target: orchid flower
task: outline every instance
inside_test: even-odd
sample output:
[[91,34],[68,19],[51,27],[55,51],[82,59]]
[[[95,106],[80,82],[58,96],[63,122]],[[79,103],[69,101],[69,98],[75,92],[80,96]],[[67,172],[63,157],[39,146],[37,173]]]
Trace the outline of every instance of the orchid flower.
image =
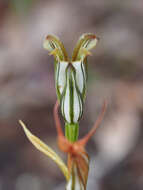
[[[102,120],[108,103],[104,102],[101,112],[94,125],[87,135],[85,135],[82,139],[78,140],[79,126],[79,121],[82,116],[84,103],[86,95],[87,81],[87,56],[91,54],[90,50],[96,46],[98,39],[95,35],[91,34],[83,34],[79,39],[73,51],[72,57],[73,58],[69,59],[63,44],[58,38],[52,35],[47,36],[44,42],[44,48],[50,52],[50,55],[53,55],[55,59],[55,82],[57,97],[57,101],[54,108],[54,117],[57,133],[57,139],[58,145],[61,151],[68,155],[67,164],[59,157],[55,151],[54,151],[37,137],[32,134],[21,120],[19,121],[24,130],[25,133],[28,138],[35,147],[53,160],[58,166],[61,170],[65,177],[67,181],[66,190],[86,190],[89,166],[89,157],[85,149],[86,144],[95,132]],[[61,112],[65,122],[65,136],[62,130],[61,123],[58,114],[58,106],[60,105]]]
[[60,103],[61,111],[65,121],[65,130],[67,138],[72,142],[73,142],[78,139],[79,123],[78,123],[81,118],[83,113],[83,109],[84,101],[86,96],[87,80],[87,56],[91,54],[89,50],[90,50],[96,46],[98,39],[95,35],[91,34],[83,34],[79,39],[73,51],[72,57],[70,60],[69,58],[63,44],[62,43],[58,38],[52,35],[48,35],[45,40],[43,45],[45,49],[49,51],[51,56],[52,55],[53,55],[55,59],[55,80],[57,96],[59,103]]

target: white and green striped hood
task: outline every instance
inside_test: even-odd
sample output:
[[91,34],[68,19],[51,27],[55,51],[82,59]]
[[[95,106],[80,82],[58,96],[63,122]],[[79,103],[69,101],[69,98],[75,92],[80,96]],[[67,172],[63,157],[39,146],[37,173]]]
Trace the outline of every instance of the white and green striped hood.
[[66,62],[61,62],[57,63],[56,68],[56,84],[57,94],[60,100],[62,114],[66,122],[71,123],[77,123],[80,118],[81,118],[83,110],[83,103],[85,96],[86,88],[87,76],[87,72],[85,66],[86,65],[82,62],[79,61],[70,63]]
[[95,35],[91,34],[83,34],[79,39],[73,51],[72,57],[73,58],[69,59],[66,51],[63,44],[61,42],[58,38],[52,35],[48,35],[45,41],[44,42],[44,48],[48,50],[55,58],[55,79],[56,89],[58,100],[61,106],[62,115],[67,123],[72,124],[77,123],[81,117],[83,112],[83,104],[86,96],[87,76],[87,56],[92,54],[88,51],[95,47],[98,40],[97,39]]

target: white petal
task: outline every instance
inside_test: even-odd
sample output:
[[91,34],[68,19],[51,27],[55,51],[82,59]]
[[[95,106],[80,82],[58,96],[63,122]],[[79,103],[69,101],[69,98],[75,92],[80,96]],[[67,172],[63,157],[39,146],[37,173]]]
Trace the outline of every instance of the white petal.
[[66,83],[66,69],[69,63],[67,62],[62,61],[62,62],[57,63],[56,74],[56,82],[58,86],[60,93],[62,94],[64,88]]
[[62,111],[65,118],[68,123],[71,123],[70,112],[70,96],[69,89],[70,91],[69,86],[69,80],[67,80],[67,82],[66,91],[62,101]]

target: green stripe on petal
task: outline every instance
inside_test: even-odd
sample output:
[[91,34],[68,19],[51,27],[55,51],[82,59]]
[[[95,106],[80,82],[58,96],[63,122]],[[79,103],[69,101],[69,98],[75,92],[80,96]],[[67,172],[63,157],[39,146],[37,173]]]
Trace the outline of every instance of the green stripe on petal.
[[61,108],[62,114],[66,122],[71,123],[77,123],[80,118],[81,118],[83,110],[83,102],[82,97],[76,83],[76,72],[72,65],[69,65],[66,72],[66,83],[64,91],[61,98]]
[[62,93],[61,102],[61,108],[62,114],[65,120],[69,123],[71,123],[71,119],[70,110],[71,106],[70,108],[70,97],[71,99],[70,94],[70,73],[68,70],[66,73],[66,83],[63,94]]
[[59,62],[56,64],[55,73],[55,77],[56,87],[58,98],[60,99],[61,96],[63,92],[64,88],[66,84],[66,70],[69,63],[68,62],[64,62],[63,60],[63,62]]
[[75,71],[76,75],[75,73],[76,77],[76,83],[79,90],[81,94],[83,99],[85,98],[86,89],[87,83],[87,69],[85,63],[82,61],[75,61],[77,62],[72,62],[73,68],[74,66],[76,73]]
[[83,102],[82,97],[77,86],[75,74],[75,71],[72,75],[73,83],[73,87],[74,91],[73,95],[74,99],[73,104],[73,122],[76,123],[81,118],[83,111]]

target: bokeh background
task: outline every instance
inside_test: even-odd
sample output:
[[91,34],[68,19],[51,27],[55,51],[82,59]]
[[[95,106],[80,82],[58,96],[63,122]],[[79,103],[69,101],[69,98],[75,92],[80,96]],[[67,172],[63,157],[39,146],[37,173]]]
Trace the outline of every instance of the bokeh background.
[[88,32],[94,33],[101,38],[95,50],[93,50],[93,56],[88,58],[89,66],[88,94],[84,111],[84,116],[81,122],[80,133],[81,137],[91,128],[99,113],[104,99],[108,100],[108,108],[103,122],[97,132],[88,144],[87,149],[91,157],[90,170],[88,184],[88,189],[105,190],[142,190],[143,188],[143,78],[143,0],[80,0],[76,1],[64,0],[0,0],[0,190],[63,190],[65,183],[64,178],[57,166],[49,159],[41,153],[37,151],[27,139],[23,131],[18,122],[19,118],[23,120],[31,131],[54,149],[65,159],[65,155],[59,152],[56,142],[56,131],[54,125],[52,112],[56,97],[54,85],[53,57],[48,56],[48,52],[44,50],[42,46],[44,38],[48,34],[54,34],[60,37],[70,55],[76,42],[81,34]]

